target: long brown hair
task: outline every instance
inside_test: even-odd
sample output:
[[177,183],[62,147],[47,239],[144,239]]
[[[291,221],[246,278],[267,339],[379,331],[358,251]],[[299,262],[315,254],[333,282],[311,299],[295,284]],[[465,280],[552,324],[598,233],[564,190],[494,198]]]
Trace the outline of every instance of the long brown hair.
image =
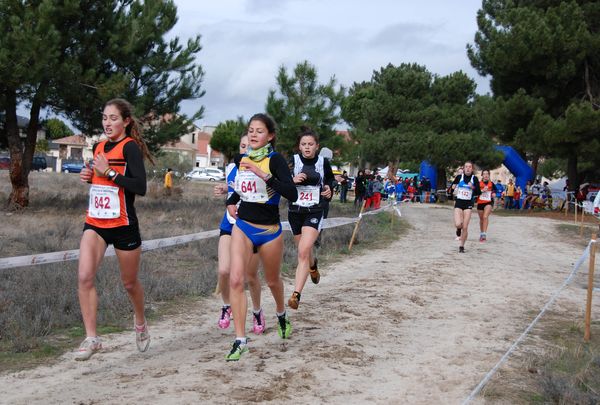
[[116,98],[106,102],[105,107],[111,105],[116,107],[119,111],[123,120],[130,118],[130,124],[126,126],[125,131],[127,136],[129,136],[137,143],[141,150],[144,157],[150,161],[153,165],[155,163],[154,159],[142,137],[141,127],[138,120],[133,114],[133,106],[125,99]]

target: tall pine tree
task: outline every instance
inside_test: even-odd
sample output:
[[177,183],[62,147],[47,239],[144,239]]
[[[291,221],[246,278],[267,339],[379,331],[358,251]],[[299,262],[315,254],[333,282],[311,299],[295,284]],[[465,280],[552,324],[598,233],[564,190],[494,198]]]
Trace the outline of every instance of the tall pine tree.
[[[182,45],[177,37],[168,41],[163,38],[177,22],[176,7],[173,1],[149,0],[84,0],[76,2],[50,1],[39,2],[23,1],[2,2],[0,13],[0,75],[3,79],[0,83],[0,107],[5,111],[5,135],[11,156],[10,176],[12,188],[8,203],[11,208],[23,208],[29,204],[29,188],[28,177],[35,148],[40,112],[45,107],[65,115],[85,134],[97,133],[101,127],[100,112],[103,103],[113,97],[125,97],[135,106],[137,116],[145,121],[146,133],[151,149],[156,150],[158,146],[176,138],[187,131],[189,121],[178,113],[181,100],[202,97],[201,82],[203,71],[194,58],[200,50],[199,36]],[[17,127],[16,110],[19,105],[29,107],[29,125],[26,139],[22,141]],[[165,113],[172,113],[172,120],[157,120]],[[192,118],[197,118],[203,113],[201,108]]]
[[600,19],[600,2],[587,0],[571,1],[548,0],[544,1],[525,0],[517,2],[506,0],[484,0],[477,16],[479,30],[476,34],[474,44],[468,46],[468,54],[472,64],[480,74],[490,76],[492,92],[497,103],[491,107],[494,134],[525,152],[534,163],[539,157],[560,158],[567,162],[566,170],[572,187],[576,188],[584,179],[600,175],[600,171],[591,169],[600,166],[600,151],[597,146],[600,99],[600,31],[597,24]]

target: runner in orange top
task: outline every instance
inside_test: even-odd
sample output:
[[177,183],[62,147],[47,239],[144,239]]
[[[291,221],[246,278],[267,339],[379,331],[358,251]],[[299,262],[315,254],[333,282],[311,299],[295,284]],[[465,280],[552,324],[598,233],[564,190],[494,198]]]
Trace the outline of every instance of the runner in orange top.
[[81,171],[80,178],[83,182],[91,183],[88,208],[84,230],[81,240],[78,273],[78,295],[86,333],[86,337],[75,354],[75,360],[86,360],[102,348],[102,342],[97,335],[96,320],[98,300],[95,284],[95,277],[108,245],[113,244],[119,264],[123,284],[134,307],[134,325],[138,350],[144,352],[149,348],[150,338],[144,313],[144,290],[138,278],[141,252],[141,238],[134,206],[135,195],[144,195],[146,191],[146,175],[143,161],[144,157],[153,160],[141,136],[140,128],[132,114],[133,107],[126,101],[121,99],[114,99],[106,103],[102,115],[102,123],[107,140],[94,145],[94,155],[93,168],[87,167]]
[[482,171],[482,179],[480,182],[480,187],[481,193],[477,199],[477,210],[480,220],[480,236],[479,241],[484,243],[487,239],[487,231],[489,223],[489,217],[491,214],[493,207],[493,202],[497,192],[496,186],[490,179],[490,171],[486,169]]

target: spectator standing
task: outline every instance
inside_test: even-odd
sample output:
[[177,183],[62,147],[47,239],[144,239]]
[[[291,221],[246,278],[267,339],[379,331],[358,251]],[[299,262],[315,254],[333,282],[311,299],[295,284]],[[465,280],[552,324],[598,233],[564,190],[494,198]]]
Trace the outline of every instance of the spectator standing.
[[428,203],[431,189],[431,184],[430,180],[426,177],[424,176],[421,183],[421,189],[422,195],[421,193],[422,202]]
[[364,208],[369,210],[372,204],[373,206],[374,200],[373,184],[374,180],[373,177],[370,175],[366,177],[365,184],[365,201]]
[[348,182],[348,178],[347,171],[344,170],[342,175],[340,177],[340,202],[342,203],[346,203],[347,201]]
[[374,208],[379,210],[381,201],[383,188],[384,188],[383,185],[381,176],[377,175],[373,183],[373,196]]
[[513,207],[514,202],[515,186],[512,179],[509,179],[508,183],[506,186],[504,194],[504,208],[507,209],[512,209]]
[[359,170],[357,175],[355,179],[355,193],[354,206],[359,207],[362,205],[365,195],[366,190],[365,185],[366,179],[363,170]]
[[516,186],[516,188],[514,196],[514,203],[513,208],[517,209],[521,209],[521,202],[522,190],[520,186]]
[[172,169],[167,167],[167,171],[165,175],[164,181],[164,185],[165,195],[169,197],[172,193],[172,182],[173,184],[172,177]]
[[406,192],[406,191],[404,187],[403,180],[401,179],[399,179],[395,187],[396,201],[399,202],[403,201],[403,198]]
[[497,190],[496,194],[495,205],[498,206],[502,206],[502,202],[503,194],[505,190],[505,188],[500,179],[498,179],[495,185]]

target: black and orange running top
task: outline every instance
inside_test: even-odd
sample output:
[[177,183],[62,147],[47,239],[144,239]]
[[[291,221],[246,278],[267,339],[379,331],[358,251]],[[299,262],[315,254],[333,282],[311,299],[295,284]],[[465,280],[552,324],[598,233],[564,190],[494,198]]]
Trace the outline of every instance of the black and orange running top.
[[491,180],[486,182],[482,180],[479,183],[481,194],[478,196],[477,201],[478,204],[482,204],[491,203],[493,199],[493,194],[497,193],[497,189],[495,184]]
[[114,228],[138,223],[134,205],[136,195],[146,195],[146,174],[141,150],[135,141],[129,136],[118,142],[103,141],[94,145],[93,149],[94,159],[101,151],[106,156],[109,166],[118,173],[112,180],[106,177],[98,176],[95,172],[92,176],[87,214],[85,223],[101,228]]

